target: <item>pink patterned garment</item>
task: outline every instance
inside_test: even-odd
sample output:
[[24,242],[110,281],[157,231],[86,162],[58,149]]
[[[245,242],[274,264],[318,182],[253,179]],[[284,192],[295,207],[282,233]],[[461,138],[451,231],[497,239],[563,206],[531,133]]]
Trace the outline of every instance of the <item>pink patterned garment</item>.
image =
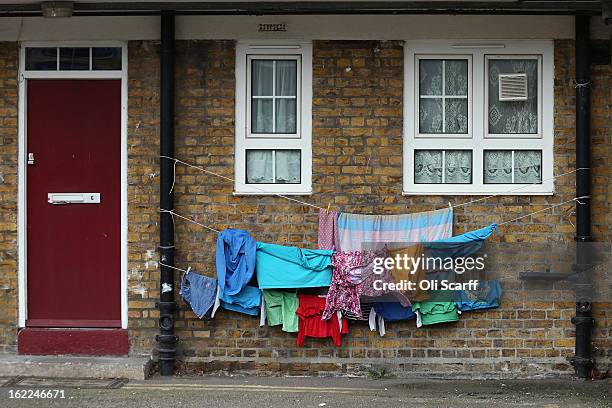
[[338,231],[337,229],[338,211],[328,211],[324,209],[319,209],[318,249],[338,249]]
[[333,269],[331,282],[326,301],[325,309],[323,313],[322,319],[327,320],[333,316],[337,311],[345,311],[355,315],[361,316],[361,311],[358,288],[354,278],[351,274],[352,270],[363,267],[372,263],[374,258],[381,254],[370,251],[365,252],[359,251],[344,252],[339,251],[332,254],[332,263]]

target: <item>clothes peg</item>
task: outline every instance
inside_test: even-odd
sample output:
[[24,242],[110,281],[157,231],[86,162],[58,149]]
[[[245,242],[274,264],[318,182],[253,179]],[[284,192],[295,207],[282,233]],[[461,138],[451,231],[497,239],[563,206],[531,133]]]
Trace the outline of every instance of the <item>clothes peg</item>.
[[452,206],[450,200],[448,203],[449,209],[452,209]]
[[330,211],[330,209],[331,203],[328,203],[327,210],[328,214]]
[[191,266],[189,266],[186,271],[185,273],[188,274],[190,272],[191,268]]

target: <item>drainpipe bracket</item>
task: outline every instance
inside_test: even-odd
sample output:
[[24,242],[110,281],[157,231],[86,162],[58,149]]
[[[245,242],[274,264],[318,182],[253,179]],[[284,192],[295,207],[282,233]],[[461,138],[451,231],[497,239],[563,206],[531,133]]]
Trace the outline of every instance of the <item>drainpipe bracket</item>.
[[594,366],[594,359],[579,357],[574,357],[570,359],[570,364],[575,367],[589,367],[589,368]]
[[581,326],[584,325],[593,327],[595,323],[595,319],[591,317],[583,316],[576,316],[571,318],[571,323],[577,326]]

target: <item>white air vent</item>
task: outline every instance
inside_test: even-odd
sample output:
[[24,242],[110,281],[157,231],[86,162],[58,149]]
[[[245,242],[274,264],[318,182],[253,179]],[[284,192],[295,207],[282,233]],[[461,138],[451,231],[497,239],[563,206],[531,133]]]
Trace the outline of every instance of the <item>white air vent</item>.
[[516,74],[499,74],[499,101],[523,101],[528,99],[527,80],[527,73],[518,73]]

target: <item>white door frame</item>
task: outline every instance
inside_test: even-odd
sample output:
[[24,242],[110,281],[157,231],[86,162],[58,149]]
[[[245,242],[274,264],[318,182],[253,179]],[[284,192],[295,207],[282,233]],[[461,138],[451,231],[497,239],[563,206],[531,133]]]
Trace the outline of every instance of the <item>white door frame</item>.
[[[127,63],[127,43],[114,41],[62,41],[58,42],[25,42],[20,44],[18,83],[18,327],[25,327],[27,316],[27,230],[26,226],[27,168],[26,160],[27,150],[26,110],[27,106],[26,83],[27,79],[121,79],[121,158],[120,174],[121,182],[120,203],[121,287],[121,327],[127,330],[128,316],[127,285],[128,253],[127,241],[128,233],[127,176],[127,124],[128,120]],[[122,47],[122,69],[115,71],[25,71],[25,47],[78,47]]]

